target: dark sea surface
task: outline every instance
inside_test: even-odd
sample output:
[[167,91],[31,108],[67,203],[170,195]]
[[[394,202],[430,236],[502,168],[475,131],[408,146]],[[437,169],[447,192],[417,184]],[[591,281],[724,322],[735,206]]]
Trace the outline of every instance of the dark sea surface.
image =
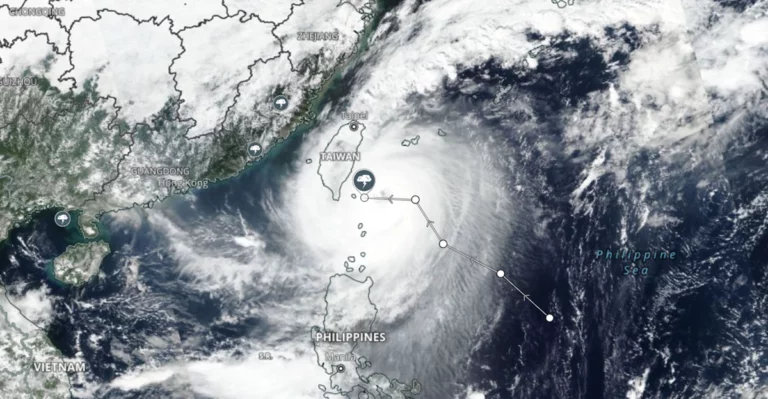
[[[535,192],[527,201],[541,211],[540,223],[545,239],[531,240],[519,280],[529,294],[558,317],[553,323],[543,323],[539,313],[510,291],[508,313],[491,334],[491,339],[472,354],[468,381],[455,381],[458,386],[472,385],[487,391],[486,398],[625,398],[634,381],[645,389],[637,398],[707,397],[712,386],[720,386],[723,398],[737,398],[738,387],[752,380],[768,385],[768,361],[768,288],[765,283],[768,258],[768,167],[762,154],[768,149],[768,122],[757,119],[745,122],[738,139],[725,146],[700,149],[713,159],[690,168],[685,157],[672,161],[655,151],[638,150],[633,154],[623,181],[610,174],[601,176],[580,195],[590,210],[575,209],[571,198],[592,155],[568,152],[563,141],[563,111],[584,100],[589,93],[604,90],[615,77],[592,42],[562,37],[549,60],[545,54],[534,74],[500,66],[492,59],[482,66],[461,71],[458,79],[478,84],[471,94],[447,83],[444,101],[467,112],[475,112],[489,129],[528,139],[508,142],[520,160],[521,173],[509,179]],[[246,335],[262,328],[261,319],[250,319],[236,325],[212,327],[212,322],[227,309],[224,300],[195,290],[193,284],[170,264],[165,236],[153,230],[144,219],[139,224],[115,223],[108,213],[100,223],[101,238],[114,250],[102,262],[102,276],[81,287],[70,287],[53,280],[49,263],[69,245],[85,240],[74,227],[62,229],[53,224],[54,209],[39,213],[31,222],[12,230],[0,249],[0,278],[4,285],[30,291],[45,284],[55,298],[56,317],[47,334],[64,356],[74,356],[79,347],[96,381],[104,382],[147,361],[135,352],[143,343],[139,337],[162,335],[177,329],[182,341],[196,342],[194,347],[181,345],[158,355],[160,361],[192,352],[202,356],[225,348],[236,349]],[[256,231],[267,231],[270,222],[259,205],[265,192],[279,193],[279,185],[292,170],[299,146],[312,127],[304,128],[270,151],[264,158],[239,175],[193,193],[194,203],[178,196],[160,204],[192,226],[222,212],[240,212]],[[677,259],[636,262],[648,275],[624,275],[624,267],[633,263],[596,257],[597,250],[676,251]],[[534,105],[535,115],[496,109],[491,103],[500,87],[512,87]],[[641,194],[677,222],[640,228]],[[616,39],[635,46],[638,33],[626,26],[612,27]],[[171,395],[156,387],[121,397],[148,398]],[[102,336],[98,345],[78,345],[78,336]],[[136,277],[153,295],[143,296],[130,281]],[[141,263],[138,276],[131,275],[128,265],[132,259]],[[344,97],[343,90],[330,89],[334,103]],[[515,128],[536,117],[535,129]],[[549,153],[543,155],[537,143],[545,143]],[[517,232],[515,238],[535,235],[531,232]],[[422,397],[432,399],[426,385]],[[128,356],[116,357],[117,349]]]
[[[221,314],[222,307],[216,298],[206,297],[204,293],[190,292],[187,278],[179,274],[169,262],[164,236],[152,230],[151,225],[144,220],[136,226],[129,223],[113,223],[111,214],[104,215],[100,227],[100,236],[94,239],[108,242],[113,251],[102,261],[101,276],[80,287],[72,287],[55,280],[52,273],[52,260],[63,253],[68,245],[86,241],[72,222],[69,228],[60,228],[53,223],[56,208],[39,213],[31,222],[12,230],[0,249],[0,277],[5,286],[17,287],[24,292],[46,285],[53,296],[59,299],[55,303],[56,317],[47,334],[56,347],[66,356],[76,355],[78,333],[82,338],[92,334],[106,337],[104,346],[94,349],[87,345],[80,346],[91,370],[101,381],[108,381],[121,371],[141,363],[140,359],[129,362],[113,357],[109,345],[119,344],[129,352],[142,342],[131,338],[160,334],[171,324],[182,334],[199,335],[209,322]],[[294,152],[304,135],[300,132],[277,146],[261,160],[239,175],[192,194],[196,199],[193,210],[190,201],[179,198],[169,199],[158,207],[172,208],[174,217],[186,219],[192,224],[233,207],[245,213],[255,226],[265,220],[262,210],[255,206],[266,188],[276,186],[287,172]],[[126,261],[132,258],[138,259],[141,264],[139,279],[152,293],[152,297],[143,298],[129,282],[130,277]],[[212,350],[226,344],[227,339],[238,336],[237,326],[231,331],[210,331],[204,345]],[[164,304],[167,314],[158,311]]]
[[[683,152],[676,158],[661,153],[675,148],[633,151],[622,181],[612,174],[601,175],[574,200],[573,194],[597,153],[567,152],[562,121],[575,106],[596,109],[604,105],[586,101],[590,93],[605,90],[616,78],[615,70],[606,64],[601,49],[585,38],[574,39],[565,35],[541,53],[538,66],[531,72],[526,65],[503,67],[494,60],[460,72],[458,80],[445,85],[446,101],[484,118],[487,127],[527,140],[510,141],[523,170],[513,181],[537,192],[530,202],[543,211],[539,220],[547,238],[533,243],[523,269],[537,271],[519,279],[533,298],[551,298],[545,306],[558,316],[553,325],[543,325],[537,312],[510,305],[490,343],[475,353],[470,370],[472,381],[486,392],[486,398],[646,398],[741,397],[746,388],[768,384],[766,349],[768,345],[766,288],[768,192],[768,170],[763,155],[768,148],[768,121],[757,118],[748,119],[725,148],[715,141],[691,146],[707,160],[695,163]],[[635,262],[597,258],[597,250],[676,251],[676,259]],[[502,86],[512,88],[513,97],[532,105],[533,114],[499,108],[494,102]],[[630,26],[608,27],[612,37],[635,48],[639,33]],[[671,220],[660,225],[641,224],[645,203],[651,202],[653,211],[663,211]],[[625,275],[625,267],[647,269],[647,275]],[[711,132],[726,130],[724,125],[711,124]],[[613,57],[620,65],[626,54]],[[515,234],[534,238],[533,232]],[[534,43],[540,35],[529,35]]]

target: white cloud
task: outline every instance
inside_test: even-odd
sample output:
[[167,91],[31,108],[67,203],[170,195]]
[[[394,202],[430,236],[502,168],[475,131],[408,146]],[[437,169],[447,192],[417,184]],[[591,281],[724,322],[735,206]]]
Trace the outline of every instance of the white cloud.
[[[48,290],[44,285],[36,289],[27,290],[23,295],[12,295],[13,289],[7,294],[16,309],[7,309],[10,321],[28,331],[35,330],[39,327],[44,327],[52,320],[53,314],[53,303],[51,297],[48,296]],[[7,299],[3,298],[3,301],[7,303]]]

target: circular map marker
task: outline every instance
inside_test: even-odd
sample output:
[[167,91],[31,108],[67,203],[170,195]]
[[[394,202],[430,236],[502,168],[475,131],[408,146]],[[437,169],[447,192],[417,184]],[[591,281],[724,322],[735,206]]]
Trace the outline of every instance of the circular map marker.
[[551,314],[547,314],[546,317],[546,321],[548,322],[552,322],[554,320],[554,316]]
[[343,365],[338,365],[337,368],[337,370],[339,373],[343,373],[345,370],[345,366]]
[[359,126],[358,122],[354,121],[352,121],[349,125],[350,130],[353,131],[357,131],[359,127]]
[[368,192],[374,187],[375,183],[375,177],[372,172],[362,169],[355,173],[353,180],[353,183],[356,189],[361,192]]
[[64,211],[60,211],[55,214],[54,221],[57,226],[62,227],[66,227],[70,224],[71,220],[71,217],[68,212]]
[[253,157],[254,158],[259,156],[262,154],[263,150],[262,146],[258,143],[250,143],[247,147],[247,153],[249,157]]
[[281,111],[285,110],[288,106],[288,100],[285,96],[281,95],[277,95],[273,100],[273,105],[276,110]]

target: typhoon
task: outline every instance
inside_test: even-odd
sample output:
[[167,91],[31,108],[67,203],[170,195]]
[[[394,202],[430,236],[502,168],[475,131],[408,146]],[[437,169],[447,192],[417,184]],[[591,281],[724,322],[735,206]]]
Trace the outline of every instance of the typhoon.
[[2,251],[12,264],[3,278],[19,298],[27,289],[44,305],[50,340],[65,358],[86,362],[87,370],[71,378],[75,396],[107,398],[471,398],[725,398],[767,396],[766,221],[768,217],[768,178],[764,157],[768,127],[768,1],[533,1],[407,0],[380,4],[383,13],[362,48],[327,89],[313,125],[297,131],[238,176],[145,209],[124,210],[103,216],[114,252],[103,262],[100,277],[79,290],[43,285],[41,251],[53,251],[41,231],[29,228]]
[[[318,155],[343,123],[333,117],[304,139],[279,177],[256,172],[236,184],[188,203],[149,213],[148,224],[166,242],[178,273],[191,281],[188,289],[214,295],[222,300],[216,322],[245,327],[235,350],[242,351],[241,344],[251,348],[241,361],[200,361],[165,367],[165,377],[192,374],[190,389],[219,397],[242,397],[262,386],[256,379],[253,386],[243,385],[243,374],[256,373],[275,383],[274,397],[318,397],[318,384],[332,385],[323,364],[328,356],[350,353],[371,362],[370,370],[359,371],[387,378],[377,386],[387,390],[391,380],[405,381],[441,395],[456,390],[449,382],[461,380],[463,371],[455,366],[485,337],[507,305],[520,307],[524,315],[537,310],[522,307],[522,298],[493,273],[442,247],[411,198],[415,196],[442,238],[486,264],[500,265],[511,275],[523,274],[524,266],[514,267],[517,259],[531,253],[524,243],[509,239],[519,230],[529,230],[533,224],[520,197],[525,196],[506,179],[513,167],[502,143],[506,140],[471,121],[455,120],[446,136],[438,136],[438,129],[447,127],[426,117],[409,120],[394,116],[413,107],[404,103],[401,110],[380,109],[382,122],[364,121],[361,161],[353,165],[375,173],[375,185],[366,195],[371,198],[406,197],[409,201],[361,200],[362,194],[355,190],[351,176],[341,187],[338,199],[324,186],[317,167]],[[330,308],[337,308],[346,320],[362,320],[360,329],[386,334],[385,342],[362,342],[355,350],[327,349],[323,352],[312,344],[312,327],[323,324]],[[121,390],[160,372],[156,370],[120,377],[111,386]],[[365,384],[358,379],[338,381],[338,391],[351,391]],[[405,137],[421,136],[418,146],[407,148],[400,144]],[[274,358],[271,363],[258,360],[257,350],[269,350]],[[345,273],[357,281],[338,280]],[[215,209],[208,209],[207,201],[216,202]],[[258,325],[258,335],[250,329]]]

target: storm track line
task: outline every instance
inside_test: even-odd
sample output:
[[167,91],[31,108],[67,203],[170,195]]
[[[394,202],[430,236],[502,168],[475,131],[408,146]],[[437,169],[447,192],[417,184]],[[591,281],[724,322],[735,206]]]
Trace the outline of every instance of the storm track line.
[[[430,220],[421,206],[418,202],[418,201],[414,204],[416,204],[424,217],[427,223],[427,227],[430,227],[431,229],[438,239],[438,240],[442,240],[442,238],[439,234],[434,226],[434,221]],[[413,203],[413,198],[411,200]]]
[[448,249],[457,254],[468,259],[471,263],[479,265],[495,273],[497,277],[501,278],[504,280],[523,296],[523,300],[529,302],[540,312],[544,315],[547,322],[553,322],[554,316],[546,312],[531,299],[530,295],[526,294],[515,284],[505,276],[505,272],[500,269],[496,269],[487,264],[480,261],[476,258],[448,244],[448,242],[440,236],[434,225],[434,221],[430,220],[424,209],[420,204],[420,198],[417,194],[409,198],[395,197],[391,195],[387,197],[370,197],[363,200],[366,203],[368,199],[372,200],[387,201],[392,205],[396,201],[408,201],[417,206],[427,223],[426,227],[431,229],[437,238],[440,249]]
[[498,273],[498,270],[494,269],[491,267],[481,262],[469,255],[461,251],[450,245],[446,248],[465,257],[471,261],[472,262],[484,267],[489,270],[495,273]]

